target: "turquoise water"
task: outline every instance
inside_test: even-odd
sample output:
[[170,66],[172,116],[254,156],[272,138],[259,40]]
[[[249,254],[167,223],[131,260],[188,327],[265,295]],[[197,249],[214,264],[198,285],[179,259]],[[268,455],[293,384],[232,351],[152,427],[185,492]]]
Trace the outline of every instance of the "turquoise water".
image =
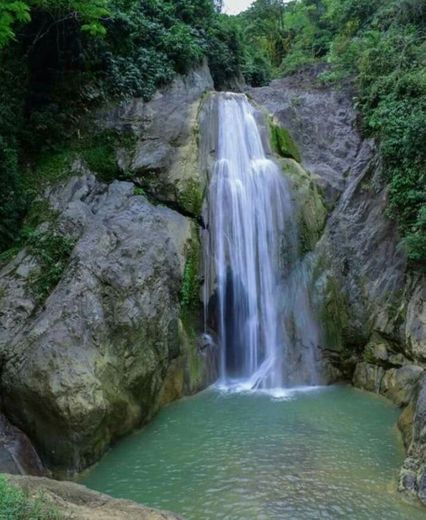
[[175,511],[189,520],[305,520],[316,519],[395,520],[426,520],[426,511],[405,503],[396,491],[398,474],[404,453],[395,424],[400,411],[385,400],[347,387],[332,387],[313,391],[296,393],[281,401],[262,394],[228,394],[210,390],[167,407],[142,431],[124,440],[114,447],[83,481],[87,486],[120,498],[131,499],[157,508]]

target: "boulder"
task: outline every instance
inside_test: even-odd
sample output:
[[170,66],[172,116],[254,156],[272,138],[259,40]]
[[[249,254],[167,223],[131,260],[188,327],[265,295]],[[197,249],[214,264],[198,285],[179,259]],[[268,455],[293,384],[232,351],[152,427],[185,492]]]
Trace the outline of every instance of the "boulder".
[[32,475],[41,476],[45,474],[45,469],[39,457],[27,436],[21,431],[10,423],[4,415],[0,414],[0,473],[20,474],[23,475],[27,474]]
[[[55,224],[61,232],[70,234],[76,242],[69,263],[59,283],[45,301],[38,304],[31,287],[31,274],[38,264],[25,250],[0,272],[1,299],[0,306],[2,361],[1,391],[4,410],[8,417],[30,437],[43,460],[54,471],[80,471],[97,461],[112,441],[148,421],[163,403],[204,387],[215,376],[207,373],[206,353],[199,353],[193,331],[188,331],[183,323],[180,296],[188,253],[199,247],[197,227],[192,220],[164,206],[155,206],[142,196],[135,195],[133,183],[115,181],[109,185],[99,183],[93,175],[85,174],[49,191],[48,198],[51,207],[59,213]],[[171,377],[180,381],[173,392],[165,391]]]
[[158,91],[151,101],[146,102],[141,99],[133,99],[111,109],[104,109],[98,113],[97,122],[100,129],[114,131],[121,135],[132,138],[135,143],[130,147],[122,147],[117,150],[117,161],[123,175],[133,180],[152,198],[177,208],[181,212],[191,216],[200,217],[203,197],[207,182],[207,178],[203,169],[199,167],[198,144],[198,120],[202,118],[204,103],[203,95],[213,89],[213,82],[207,64],[199,67],[185,76],[179,76],[168,86]]
[[[25,248],[6,265],[0,265],[0,351],[2,371],[0,389],[4,414],[30,437],[43,461],[55,474],[78,472],[97,461],[112,441],[147,422],[160,407],[172,400],[205,387],[216,378],[216,357],[214,344],[201,352],[198,344],[202,312],[200,299],[183,303],[182,290],[190,285],[192,296],[200,290],[200,235],[201,209],[207,179],[198,152],[198,121],[203,119],[203,95],[214,87],[207,64],[184,76],[177,76],[170,85],[158,91],[150,102],[135,99],[97,111],[94,132],[114,140],[116,169],[121,180],[105,184],[96,175],[96,165],[83,152],[73,159],[67,181],[48,187],[36,202],[47,207],[48,218],[37,229],[38,236],[60,235],[59,244],[67,244],[67,255],[58,264],[40,261],[49,257],[48,252]],[[39,295],[35,282],[47,268],[46,276],[56,281]],[[196,268],[186,269],[189,261]]]
[[405,406],[409,404],[413,396],[417,382],[424,372],[423,368],[416,365],[405,365],[403,367],[386,371],[383,377],[380,390],[383,395],[387,397],[399,406]]

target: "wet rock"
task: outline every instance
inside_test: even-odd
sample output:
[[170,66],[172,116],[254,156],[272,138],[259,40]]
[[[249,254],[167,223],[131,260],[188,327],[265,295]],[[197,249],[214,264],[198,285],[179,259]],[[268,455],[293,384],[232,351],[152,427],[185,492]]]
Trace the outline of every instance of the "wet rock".
[[[404,437],[406,441],[411,440],[408,450],[408,456],[405,461],[400,476],[400,490],[417,495],[422,502],[426,505],[426,376],[424,373],[417,382],[415,393],[410,404],[411,410],[407,413],[412,415],[412,426],[411,433],[406,433]],[[407,424],[405,430],[409,429]]]
[[406,305],[405,335],[407,346],[407,350],[413,359],[417,359],[421,362],[426,362],[426,284],[423,276],[418,275],[413,277],[411,284],[414,289]]
[[27,436],[21,431],[10,423],[4,415],[0,414],[0,473],[21,474],[28,474],[37,476],[41,476],[45,474],[45,470],[39,457]]
[[400,473],[399,491],[408,493],[412,495],[417,496],[418,491],[417,474],[418,468],[418,464],[416,460],[408,457],[405,461]]
[[388,360],[390,359],[391,347],[389,343],[381,337],[377,335],[373,335],[372,339],[369,342],[365,348],[364,355],[365,359],[374,364],[381,365],[385,367],[389,365],[390,361]]
[[412,440],[412,433],[414,418],[414,405],[411,401],[404,409],[400,416],[398,420],[398,427],[401,432],[405,448],[408,450],[411,444]]
[[30,497],[36,498],[42,495],[44,500],[53,507],[65,520],[182,520],[182,518],[174,514],[149,508],[131,501],[114,499],[110,496],[93,491],[83,486],[70,482],[61,482],[44,478],[7,476],[10,484],[19,487]]
[[382,394],[386,396],[396,404],[400,406],[406,406],[411,400],[417,383],[424,371],[421,367],[414,365],[407,365],[400,368],[387,370],[383,377],[380,390]]
[[356,365],[355,371],[353,377],[353,384],[357,387],[369,391],[379,393],[382,381],[384,374],[384,369],[379,366],[361,362]]

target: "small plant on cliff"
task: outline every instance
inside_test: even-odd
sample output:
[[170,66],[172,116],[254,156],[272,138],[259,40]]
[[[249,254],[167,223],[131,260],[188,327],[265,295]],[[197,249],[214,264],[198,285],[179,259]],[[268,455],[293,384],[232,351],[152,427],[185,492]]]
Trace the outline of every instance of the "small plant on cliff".
[[181,193],[179,202],[186,211],[197,217],[201,215],[202,206],[203,202],[203,193],[200,188],[199,183],[194,180],[189,180],[186,185],[184,191]]
[[279,126],[272,121],[270,121],[271,144],[274,151],[279,155],[286,158],[290,158],[294,159],[298,162],[301,162],[301,156],[298,148],[291,135],[286,129]]
[[64,517],[46,502],[42,496],[34,498],[30,498],[21,490],[9,484],[5,477],[1,475],[0,480],[0,516],[1,520],[60,520]]
[[68,264],[75,242],[53,230],[48,232],[30,231],[26,245],[29,250],[36,258],[39,263],[39,270],[32,277],[31,282],[39,300],[42,301],[47,297],[60,280]]
[[186,262],[184,270],[183,279],[180,298],[182,307],[184,312],[194,309],[199,301],[200,282],[199,273],[199,264],[200,260],[199,255],[199,243],[192,243],[187,254]]

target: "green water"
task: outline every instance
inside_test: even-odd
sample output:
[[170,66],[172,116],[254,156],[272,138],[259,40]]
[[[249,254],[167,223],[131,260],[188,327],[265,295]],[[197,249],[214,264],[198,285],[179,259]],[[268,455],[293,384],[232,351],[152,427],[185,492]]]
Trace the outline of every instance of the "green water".
[[307,520],[311,519],[400,520],[426,519],[425,511],[405,503],[396,491],[398,474],[404,453],[395,424],[400,411],[384,400],[344,386],[295,394],[286,400],[275,400],[264,394],[226,394],[210,390],[191,398],[185,399],[164,409],[148,427],[118,444],[83,481],[87,486],[120,498],[132,499],[147,505],[180,513],[188,520]]

